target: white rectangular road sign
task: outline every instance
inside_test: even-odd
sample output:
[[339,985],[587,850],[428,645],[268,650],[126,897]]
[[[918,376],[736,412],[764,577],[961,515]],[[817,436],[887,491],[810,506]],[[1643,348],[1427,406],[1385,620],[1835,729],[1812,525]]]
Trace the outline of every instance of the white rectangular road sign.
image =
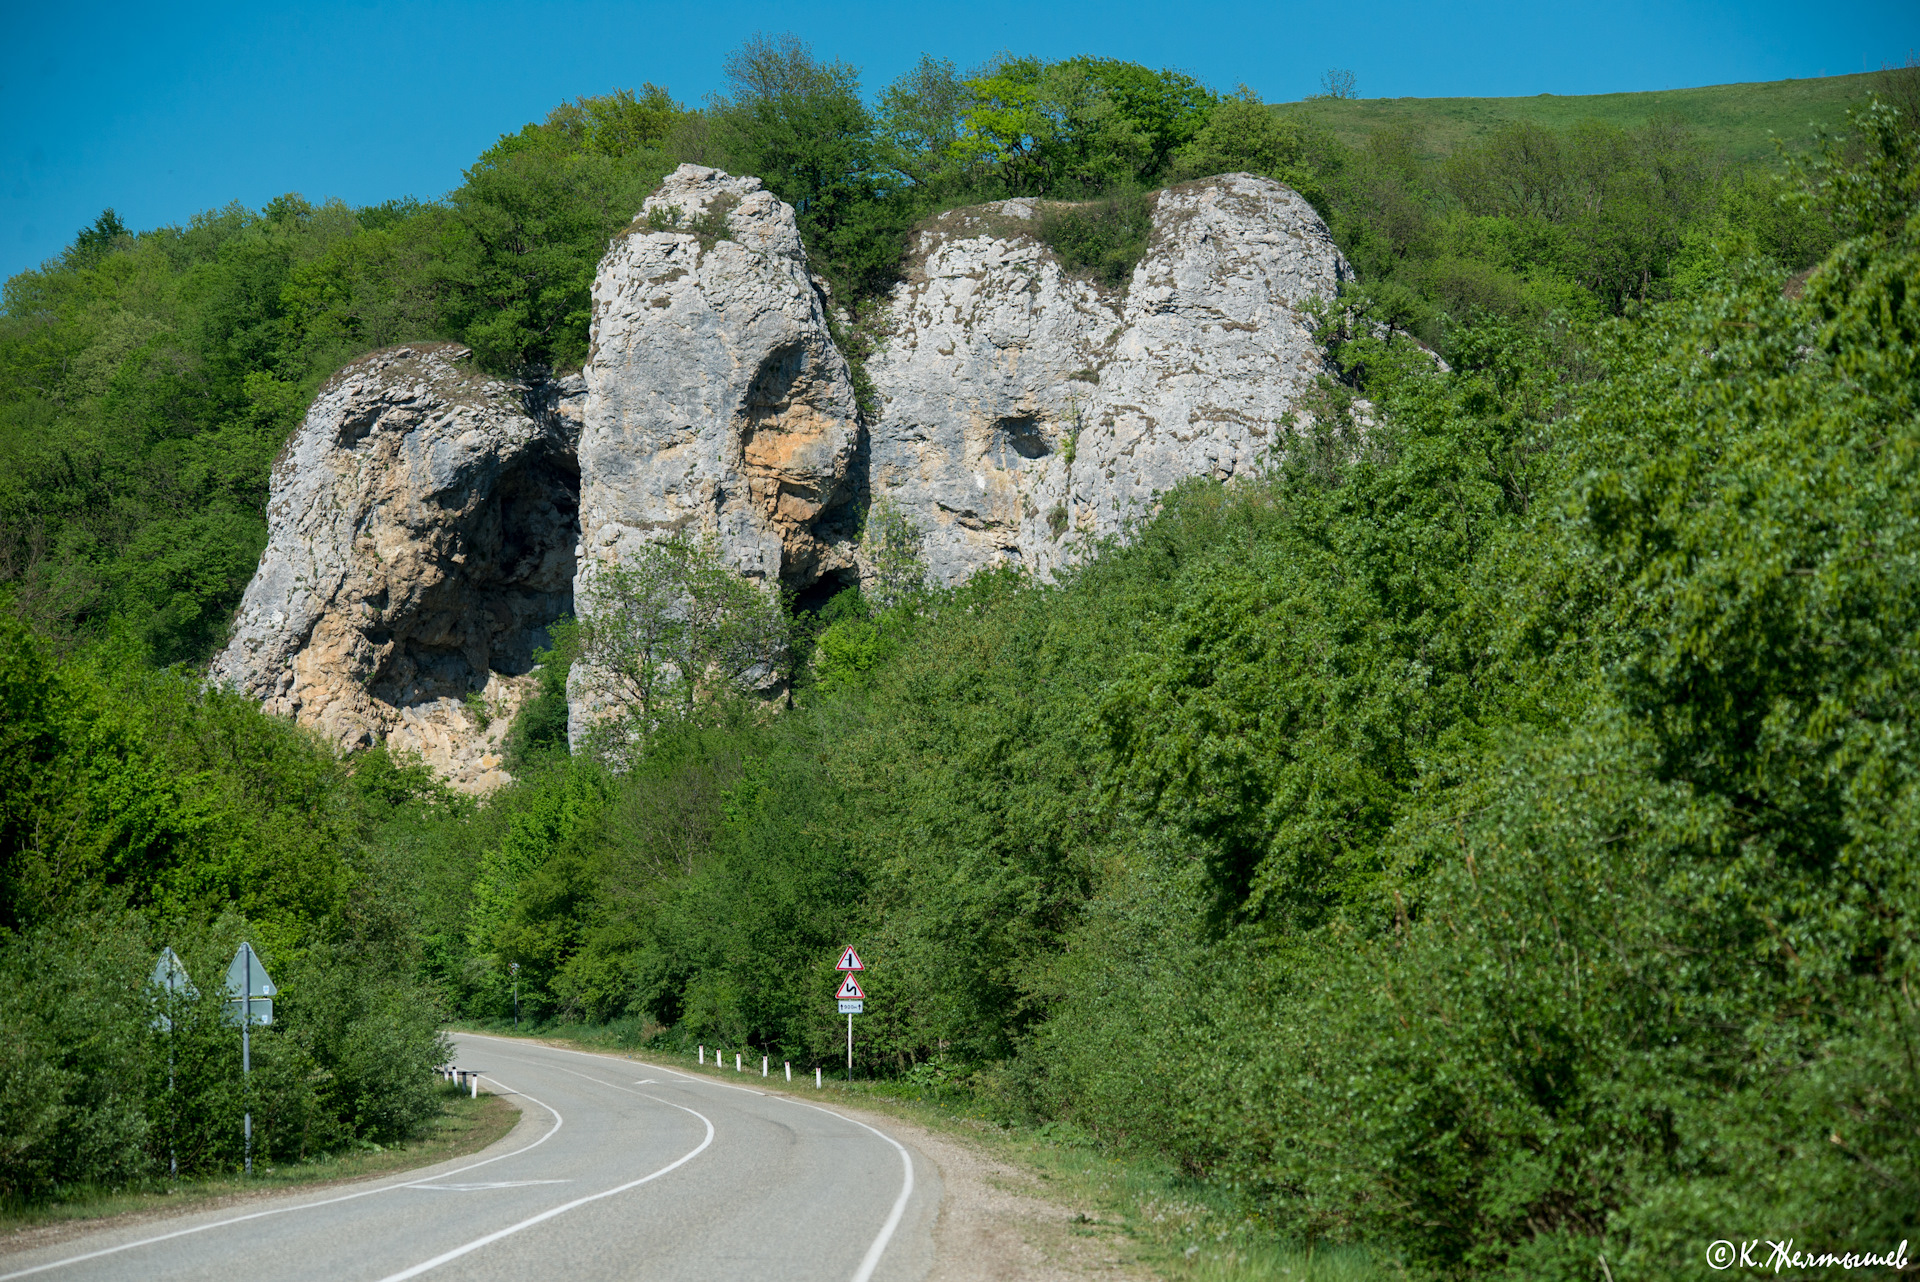
[[[256,1025],[269,1025],[273,1023],[273,999],[256,996],[251,1000],[251,1024]],[[225,1020],[229,1025],[238,1026],[243,1022],[242,1008],[249,1004],[240,999],[230,999],[226,1004]]]
[[864,1014],[864,1004],[862,1000],[839,1000],[838,1005],[838,1013],[849,1015]]

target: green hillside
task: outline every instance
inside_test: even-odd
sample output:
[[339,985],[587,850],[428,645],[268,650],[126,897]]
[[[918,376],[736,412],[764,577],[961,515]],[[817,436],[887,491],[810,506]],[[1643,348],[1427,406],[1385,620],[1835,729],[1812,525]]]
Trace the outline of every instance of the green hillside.
[[1592,118],[1627,129],[1660,117],[1679,116],[1706,143],[1732,159],[1750,161],[1773,156],[1775,135],[1793,149],[1804,150],[1814,129],[1837,130],[1844,122],[1846,108],[1862,104],[1884,72],[1807,79],[1724,85],[1650,92],[1570,96],[1543,94],[1533,97],[1449,98],[1311,99],[1285,108],[1304,115],[1351,146],[1381,128],[1409,126],[1421,136],[1429,153],[1444,154],[1511,122],[1528,122],[1559,129]]
[[[731,95],[689,110],[657,85],[571,101],[491,145],[441,200],[216,207],[184,226],[131,230],[111,211],[0,293],[0,1211],[236,1168],[251,1115],[255,1159],[284,1163],[404,1140],[434,1120],[440,1020],[592,1026],[601,1043],[847,1069],[880,1091],[1082,1155],[1118,1155],[1170,1189],[1132,1219],[1087,1217],[1098,1250],[1136,1233],[1164,1242],[1169,1282],[1289,1276],[1257,1262],[1302,1246],[1323,1282],[1578,1282],[1716,1278],[1714,1244],[1764,1234],[1818,1249],[1886,1251],[1920,1234],[1920,277],[1920,64],[1792,174],[1765,150],[1879,86],[1866,77],[1606,97],[1268,104],[1110,58],[1010,59],[972,77],[931,56],[877,96],[791,37],[754,37],[727,59]],[[1326,357],[1254,473],[1175,486],[1152,517],[1048,583],[1003,566],[946,589],[929,582],[922,526],[880,503],[861,515],[864,583],[822,601],[715,590],[722,554],[691,539],[628,552],[598,580],[626,600],[560,627],[503,745],[512,784],[468,799],[382,746],[352,755],[205,679],[265,543],[273,465],[317,390],[343,363],[384,345],[454,339],[489,373],[577,368],[590,349],[596,265],[662,176],[691,161],[754,176],[793,210],[809,266],[831,282],[833,332],[863,398],[913,228],[984,200],[1039,199],[1035,230],[1067,270],[1129,283],[1154,231],[1155,189],[1247,171],[1310,199],[1355,273],[1333,297],[1299,302]],[[216,974],[245,938],[285,990],[239,1081]],[[769,716],[761,676],[704,659],[777,635],[791,699]],[[850,1050],[831,961],[857,943],[870,1002]],[[163,945],[205,986],[169,997],[144,985]],[[723,209],[687,221],[658,206],[642,224],[734,238]],[[586,683],[617,670],[655,701],[637,703]],[[570,745],[576,706],[611,718]]]

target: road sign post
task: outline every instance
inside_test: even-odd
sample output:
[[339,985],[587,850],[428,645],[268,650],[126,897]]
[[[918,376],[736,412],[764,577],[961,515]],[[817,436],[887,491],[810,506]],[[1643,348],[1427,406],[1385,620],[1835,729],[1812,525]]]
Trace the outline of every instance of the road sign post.
[[849,946],[843,952],[835,969],[846,972],[836,995],[839,1012],[847,1016],[847,1079],[850,1084],[853,1079],[853,1016],[864,1013],[864,993],[854,973],[865,969],[855,950]]
[[[272,1022],[271,997],[278,991],[249,944],[243,941],[228,969],[226,979],[230,1008],[238,1007],[237,1013],[242,1032],[243,1078],[248,1099],[247,1110],[243,1116],[244,1171],[251,1176],[250,1048],[250,1029],[255,1020],[266,1025]],[[256,1016],[256,1001],[264,1006],[265,1010]]]
[[175,1087],[175,1057],[173,1043],[173,1013],[180,997],[192,998],[198,995],[190,981],[184,966],[170,947],[163,947],[149,981],[159,990],[164,1009],[154,1020],[154,1026],[168,1033],[169,1067],[168,1099],[170,1170],[170,1178],[178,1179],[177,1149],[175,1137],[176,1109],[173,1098]]

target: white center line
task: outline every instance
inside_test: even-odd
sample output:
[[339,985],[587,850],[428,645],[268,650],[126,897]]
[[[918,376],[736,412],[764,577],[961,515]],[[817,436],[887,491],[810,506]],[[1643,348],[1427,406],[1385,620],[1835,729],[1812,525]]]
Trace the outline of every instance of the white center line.
[[[685,1111],[700,1119],[706,1127],[706,1134],[698,1146],[667,1165],[628,1183],[566,1203],[479,1238],[404,1270],[387,1276],[380,1282],[398,1282],[415,1277],[520,1231],[556,1217],[580,1206],[633,1189],[671,1172],[700,1154],[712,1143],[715,1133],[712,1121],[696,1111],[661,1099],[655,1101]],[[864,1282],[871,1269],[859,1276],[859,1282]]]
[[[782,1094],[771,1096],[805,1108],[809,1108],[861,1127],[892,1145],[902,1158],[904,1170],[903,1186],[891,1209],[890,1214],[870,1246],[850,1282],[870,1282],[871,1277],[901,1220],[914,1188],[914,1174],[911,1155],[907,1149],[885,1133],[863,1122],[832,1110]],[[646,1064],[648,1068],[673,1074],[688,1081],[722,1086],[763,1096],[767,1093],[677,1072],[658,1065]],[[647,1063],[634,1059],[548,1046],[538,1043],[530,1043],[541,1049],[599,1059],[609,1059],[621,1063]],[[627,1089],[599,1079],[586,1078],[616,1089]],[[588,1075],[561,1068],[560,1071],[584,1078]],[[550,1063],[547,1067],[560,1068]],[[490,1038],[503,1041],[512,1039]]]
[[[725,1086],[730,1090],[743,1090],[752,1096],[767,1096],[822,1113],[866,1130],[871,1130],[900,1154],[900,1164],[904,1169],[904,1177],[900,1182],[900,1197],[893,1199],[893,1211],[887,1212],[887,1223],[882,1224],[872,1246],[866,1247],[866,1255],[860,1259],[860,1267],[854,1270],[851,1282],[871,1282],[874,1270],[879,1269],[879,1258],[887,1252],[887,1244],[893,1240],[893,1233],[900,1225],[900,1217],[906,1216],[906,1204],[914,1195],[914,1154],[906,1152],[906,1147],[886,1132],[867,1125],[857,1117],[851,1117],[816,1104],[808,1104],[785,1094],[770,1096],[763,1090],[752,1090],[746,1086],[733,1086],[732,1082],[717,1082],[706,1077],[698,1077],[640,1059],[623,1056],[609,1056],[585,1050],[571,1050],[565,1046],[546,1046],[540,1042],[532,1042],[531,1046],[540,1046],[540,1050],[556,1050],[565,1056],[581,1056],[587,1059],[611,1059],[616,1063],[640,1063],[659,1073],[669,1073],[688,1082],[704,1082],[710,1086]],[[589,1082],[598,1082],[603,1086],[611,1086],[616,1090],[626,1090],[626,1086],[622,1086],[580,1073],[574,1073],[574,1077],[588,1077]],[[561,1069],[561,1073],[572,1073],[572,1069],[563,1069],[556,1063],[549,1063],[549,1069]],[[492,1042],[505,1042],[519,1038],[487,1038]],[[483,1033],[467,1033],[462,1036],[487,1036]],[[382,1278],[382,1282],[396,1282],[396,1278]],[[608,1194],[596,1194],[602,1199]],[[396,1276],[411,1276],[411,1274],[396,1274]],[[522,1046],[528,1046],[528,1042],[521,1041]],[[660,1100],[660,1104],[666,1104],[666,1100]],[[651,1101],[656,1096],[647,1096]],[[694,1109],[686,1109],[692,1114]],[[525,1058],[521,1063],[528,1063]],[[700,1121],[707,1121],[704,1116]],[[613,1192],[620,1192],[617,1187]],[[636,1091],[631,1094],[642,1094]],[[0,1282],[6,1282],[3,1277]]]

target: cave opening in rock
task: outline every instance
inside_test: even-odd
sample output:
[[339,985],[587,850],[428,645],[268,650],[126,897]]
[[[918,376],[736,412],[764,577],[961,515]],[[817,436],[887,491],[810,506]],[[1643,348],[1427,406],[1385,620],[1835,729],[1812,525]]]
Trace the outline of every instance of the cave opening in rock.
[[[859,584],[858,573],[850,568],[826,573],[809,585],[795,593],[792,599],[792,612],[796,618],[803,615],[820,616],[833,612],[830,608],[838,597],[849,591],[857,591]],[[839,609],[844,610],[851,602],[841,602]]]
[[534,652],[548,644],[548,626],[573,612],[572,588],[578,537],[578,465],[570,450],[531,451],[498,477],[491,498],[467,521],[447,530],[434,555],[438,572],[410,604],[382,618],[380,630],[392,644],[367,690],[375,699],[398,708],[444,698],[459,699],[486,688],[493,674],[519,678],[535,666]]
[[1044,457],[1051,452],[1051,447],[1042,431],[1038,417],[1031,415],[1002,417],[995,424],[996,434],[1012,449],[1023,458],[1032,459]]

